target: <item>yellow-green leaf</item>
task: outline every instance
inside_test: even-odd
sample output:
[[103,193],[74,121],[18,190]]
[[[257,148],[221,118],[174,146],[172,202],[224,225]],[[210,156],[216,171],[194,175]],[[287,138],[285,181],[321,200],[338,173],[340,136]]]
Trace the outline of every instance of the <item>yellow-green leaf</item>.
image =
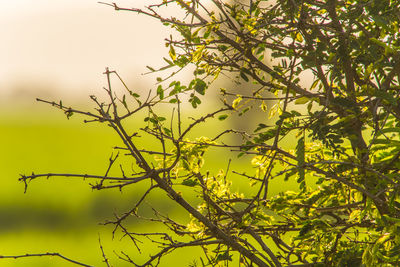
[[299,33],[297,33],[296,36],[296,41],[301,42],[303,42],[303,38],[301,34]]
[[201,59],[203,51],[205,47],[206,46],[200,46],[200,47],[196,49],[196,50],[193,54],[192,60],[193,62],[197,62]]
[[243,97],[239,96],[233,101],[232,106],[235,110],[236,109],[238,105],[242,100],[242,98]]
[[297,99],[296,99],[295,103],[296,105],[303,104],[304,104],[310,101],[310,98],[304,96],[302,97],[301,97]]
[[261,106],[260,104],[261,109],[265,112],[267,111],[267,106],[263,100]]
[[169,54],[172,60],[175,61],[176,59],[176,53],[174,47],[171,45],[170,47]]

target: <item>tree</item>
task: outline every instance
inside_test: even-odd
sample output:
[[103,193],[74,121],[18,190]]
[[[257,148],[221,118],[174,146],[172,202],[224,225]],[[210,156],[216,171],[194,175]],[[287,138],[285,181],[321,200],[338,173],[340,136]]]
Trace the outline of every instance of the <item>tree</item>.
[[[132,209],[108,222],[131,239],[138,248],[140,237],[147,237],[160,246],[160,251],[142,263],[136,263],[127,253],[119,256],[137,266],[158,266],[165,254],[183,247],[200,247],[205,253],[198,257],[202,266],[228,265],[233,257],[238,257],[241,266],[398,266],[400,262],[400,201],[399,197],[400,143],[400,30],[400,0],[350,0],[346,1],[290,0],[231,2],[218,0],[204,1],[163,0],[144,9],[126,8],[106,3],[116,10],[138,13],[153,17],[176,31],[180,37],[167,39],[169,58],[165,58],[167,65],[160,69],[148,68],[153,72],[172,70],[166,78],[158,78],[157,90],[143,98],[127,87],[116,71],[106,70],[108,102],[92,97],[97,106],[95,113],[70,108],[60,103],[42,100],[64,111],[66,115],[83,114],[92,122],[106,123],[117,133],[125,146],[120,148],[135,164],[132,174],[122,168],[119,176],[53,173],[24,175],[19,179],[26,184],[40,177],[66,176],[97,180],[93,189],[123,188],[146,182],[148,188]],[[153,219],[166,227],[163,233],[136,233],[127,228],[125,222],[131,216],[140,216],[138,210],[145,199],[153,190],[160,190],[191,216],[190,222],[182,223],[157,210]],[[212,82],[224,74],[241,83],[244,89],[248,83],[258,84],[257,90],[234,94],[228,89],[220,89],[221,105],[185,125],[180,108],[186,100],[195,108],[201,108],[201,101],[212,89]],[[237,156],[249,156],[256,169],[254,174],[224,171],[227,162],[218,170],[208,171],[203,168],[206,153],[216,147],[237,151]],[[250,106],[260,112],[258,127],[251,133],[238,132],[223,123],[232,114],[244,114]],[[139,132],[152,136],[160,144],[156,150],[141,146],[138,130],[128,131],[125,120],[141,118],[148,124]],[[217,137],[203,136],[187,139],[197,125],[207,123],[216,117],[224,128]],[[295,180],[299,187],[297,191],[283,191],[271,196],[269,186],[272,179],[282,181]],[[190,65],[195,67],[193,78],[187,85],[173,79],[173,74]],[[231,178],[236,175],[253,187],[248,193],[233,191]],[[126,95],[116,95],[112,88],[111,76],[117,77],[126,88]],[[182,17],[168,17],[161,11],[175,5],[185,12]],[[229,144],[223,138],[230,134],[240,135],[244,141],[238,144]],[[173,111],[170,117],[156,107],[167,104]],[[277,119],[274,125],[267,125],[265,113]],[[119,157],[111,157],[108,170],[114,168]],[[274,58],[270,66],[263,57],[267,52]],[[265,103],[272,98],[277,103],[268,110]],[[296,140],[293,147],[286,145],[291,138]]]

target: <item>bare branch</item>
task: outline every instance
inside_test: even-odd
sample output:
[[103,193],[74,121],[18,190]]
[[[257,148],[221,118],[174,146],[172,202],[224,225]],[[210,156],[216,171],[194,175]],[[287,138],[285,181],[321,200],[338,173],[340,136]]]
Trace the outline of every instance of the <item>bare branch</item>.
[[47,252],[45,253],[30,254],[18,255],[0,255],[0,259],[14,259],[32,257],[45,257],[49,256],[54,257],[58,257],[64,260],[79,266],[91,267],[93,266],[89,265],[83,263],[69,258],[64,256],[59,253],[55,253]]

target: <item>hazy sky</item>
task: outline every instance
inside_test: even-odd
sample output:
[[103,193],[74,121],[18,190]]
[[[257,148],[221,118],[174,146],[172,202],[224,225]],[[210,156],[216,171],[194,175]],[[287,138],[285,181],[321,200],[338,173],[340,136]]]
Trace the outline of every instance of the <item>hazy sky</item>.
[[[120,72],[122,76],[132,83],[139,84],[155,80],[154,77],[140,75],[146,71],[145,65],[162,66],[162,55],[167,55],[163,39],[169,35],[168,29],[156,20],[130,12],[116,12],[110,7],[100,4],[95,0],[0,0],[0,34],[1,38],[0,47],[0,98],[41,95],[45,93],[51,93],[57,95],[61,93],[86,95],[94,93],[105,85],[102,73],[107,66]],[[139,7],[151,0],[119,0],[115,2],[126,7]]]

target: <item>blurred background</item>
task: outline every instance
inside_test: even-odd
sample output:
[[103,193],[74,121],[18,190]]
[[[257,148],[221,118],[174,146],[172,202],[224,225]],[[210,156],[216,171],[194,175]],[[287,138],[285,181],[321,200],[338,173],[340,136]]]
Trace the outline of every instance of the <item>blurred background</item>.
[[[112,258],[114,266],[124,266],[124,262],[115,260],[114,252],[125,251],[129,253],[135,251],[131,243],[120,236],[113,239],[111,233],[112,228],[98,224],[129,209],[145,188],[132,188],[122,191],[92,191],[87,181],[58,178],[33,181],[24,195],[24,184],[18,181],[20,174],[57,172],[101,174],[105,172],[112,148],[120,142],[106,125],[83,124],[83,117],[74,116],[69,120],[60,112],[50,106],[35,101],[37,97],[56,101],[62,100],[65,105],[89,109],[89,95],[101,95],[106,82],[103,73],[106,67],[117,71],[132,90],[142,93],[155,88],[156,75],[142,75],[148,71],[146,64],[158,69],[163,66],[162,56],[169,55],[163,40],[170,35],[169,29],[156,20],[131,12],[116,12],[111,7],[100,4],[94,0],[2,0],[0,8],[0,130],[0,168],[0,255],[19,255],[29,253],[59,252],[65,256],[96,266],[102,265],[99,237],[107,254]],[[72,266],[59,258],[43,258],[7,259],[0,260],[0,266]],[[148,200],[154,205],[161,207],[167,213],[182,216],[166,199],[155,195]],[[173,254],[160,266],[187,266],[192,258],[184,259]],[[142,7],[149,0],[117,0],[120,7]],[[134,221],[136,229],[143,230],[154,226],[142,221]],[[135,259],[145,258],[155,249],[150,247]],[[221,167],[219,160],[213,160],[209,168]],[[225,168],[227,159],[223,152],[216,152],[226,160],[221,168]],[[181,74],[182,79],[190,78],[191,72]]]
[[[2,64],[0,70],[1,97],[3,101],[19,101],[24,100],[28,102],[41,95],[50,96],[79,98],[95,92],[104,86],[104,78],[102,74],[105,68],[116,69],[131,82],[138,84],[154,82],[154,78],[144,76],[140,74],[146,71],[145,65],[157,65],[161,63],[160,56],[165,54],[164,38],[168,36],[168,28],[163,26],[156,20],[130,12],[115,12],[112,7],[100,4],[94,0],[74,0],[70,1],[64,0],[15,0],[13,1],[2,1],[0,12],[1,33],[2,39],[0,53]],[[129,7],[142,7],[146,0],[120,0],[119,5]]]

